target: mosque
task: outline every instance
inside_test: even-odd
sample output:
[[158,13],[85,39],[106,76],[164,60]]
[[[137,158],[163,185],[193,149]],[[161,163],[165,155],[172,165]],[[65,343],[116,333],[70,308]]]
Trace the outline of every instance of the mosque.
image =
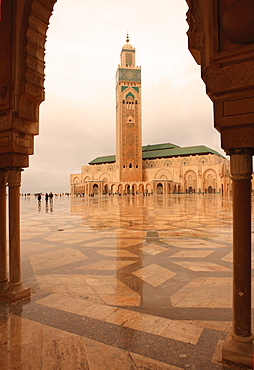
[[88,165],[82,166],[80,174],[70,174],[70,187],[71,194],[97,195],[108,194],[149,194],[162,193],[167,194],[200,193],[218,193],[226,195],[230,193],[230,170],[229,161],[216,151],[203,145],[186,147],[181,147],[171,143],[162,143],[142,146],[142,109],[141,86],[141,67],[136,66],[135,59],[135,48],[130,44],[128,34],[126,42],[121,51],[120,60],[116,74],[116,155],[98,157],[90,161]]

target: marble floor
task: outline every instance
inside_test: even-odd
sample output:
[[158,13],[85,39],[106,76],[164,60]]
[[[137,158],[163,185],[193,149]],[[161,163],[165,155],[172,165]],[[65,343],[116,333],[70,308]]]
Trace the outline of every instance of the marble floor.
[[231,365],[221,363],[221,349],[227,334],[231,331],[232,255],[232,200],[218,195],[192,195],[117,196],[77,197],[57,196],[47,206],[43,200],[39,206],[34,196],[21,197],[22,281],[32,289],[31,299],[22,301],[14,305],[0,302],[0,369],[69,369],[109,370],[146,369],[168,369],[172,370],[189,369],[239,369]]

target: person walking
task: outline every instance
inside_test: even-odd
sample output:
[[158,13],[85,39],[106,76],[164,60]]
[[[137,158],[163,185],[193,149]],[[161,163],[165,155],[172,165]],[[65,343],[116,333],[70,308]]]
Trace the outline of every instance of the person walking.
[[48,200],[49,196],[47,192],[45,195],[45,200],[47,204],[48,202]]

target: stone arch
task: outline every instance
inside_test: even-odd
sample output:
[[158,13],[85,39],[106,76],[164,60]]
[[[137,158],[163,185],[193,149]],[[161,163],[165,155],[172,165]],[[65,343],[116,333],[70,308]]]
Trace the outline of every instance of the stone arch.
[[205,179],[210,175],[212,175],[212,176],[216,181],[217,179],[217,175],[216,171],[213,170],[213,169],[209,169],[205,171],[203,175],[204,180]]
[[112,184],[111,187],[111,193],[114,194],[117,192],[117,188],[116,184]]
[[163,183],[160,183],[160,182],[156,184],[156,193],[158,194],[162,194],[164,189],[163,188]]
[[81,181],[79,177],[77,175],[75,178],[74,176],[73,183],[80,183]]
[[130,194],[132,190],[132,186],[128,183],[126,185],[125,183],[124,190],[125,195],[126,194]]
[[90,181],[91,181],[91,178],[88,176],[87,176],[83,178],[83,182]]
[[139,184],[138,189],[138,190],[140,194],[144,193],[144,185],[143,184]]
[[155,174],[154,179],[160,180],[158,179],[163,179],[172,180],[172,176],[171,172],[165,169],[161,169]]
[[[49,20],[56,0],[47,1],[31,0],[26,0],[22,1],[5,1],[1,6],[2,17],[0,26],[1,42],[0,48],[1,68],[1,82],[0,131],[5,131],[7,136],[12,138],[13,142],[19,143],[19,148],[15,147],[11,148],[7,145],[1,148],[0,161],[0,168],[23,168],[29,166],[28,160],[28,156],[34,153],[34,135],[39,135],[39,106],[44,99],[44,63],[46,32],[49,24]],[[15,167],[13,160],[15,156]],[[15,115],[11,114],[15,111]]]
[[104,194],[108,194],[110,192],[110,188],[107,182],[103,187],[103,192]]
[[99,180],[110,182],[111,182],[111,176],[107,173],[106,172],[102,173],[99,177]]
[[195,193],[197,188],[197,175],[193,170],[189,170],[184,174],[184,178],[185,192],[188,193]]
[[97,183],[94,183],[92,189],[93,187],[93,194],[98,195],[99,193],[99,187]]
[[148,193],[152,193],[152,189],[153,189],[151,184],[149,183],[147,184],[146,185],[146,192]]
[[217,186],[217,172],[212,169],[208,169],[208,170],[204,172],[203,177],[204,191],[208,193],[214,193],[218,191]]
[[120,184],[118,186],[118,194],[121,194],[122,196],[123,190],[123,186],[124,185]]

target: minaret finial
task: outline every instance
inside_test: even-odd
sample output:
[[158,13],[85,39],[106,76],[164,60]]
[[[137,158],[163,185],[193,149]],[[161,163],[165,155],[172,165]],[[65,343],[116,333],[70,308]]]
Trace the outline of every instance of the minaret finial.
[[127,30],[127,36],[126,41],[128,44],[129,40],[129,35]]

